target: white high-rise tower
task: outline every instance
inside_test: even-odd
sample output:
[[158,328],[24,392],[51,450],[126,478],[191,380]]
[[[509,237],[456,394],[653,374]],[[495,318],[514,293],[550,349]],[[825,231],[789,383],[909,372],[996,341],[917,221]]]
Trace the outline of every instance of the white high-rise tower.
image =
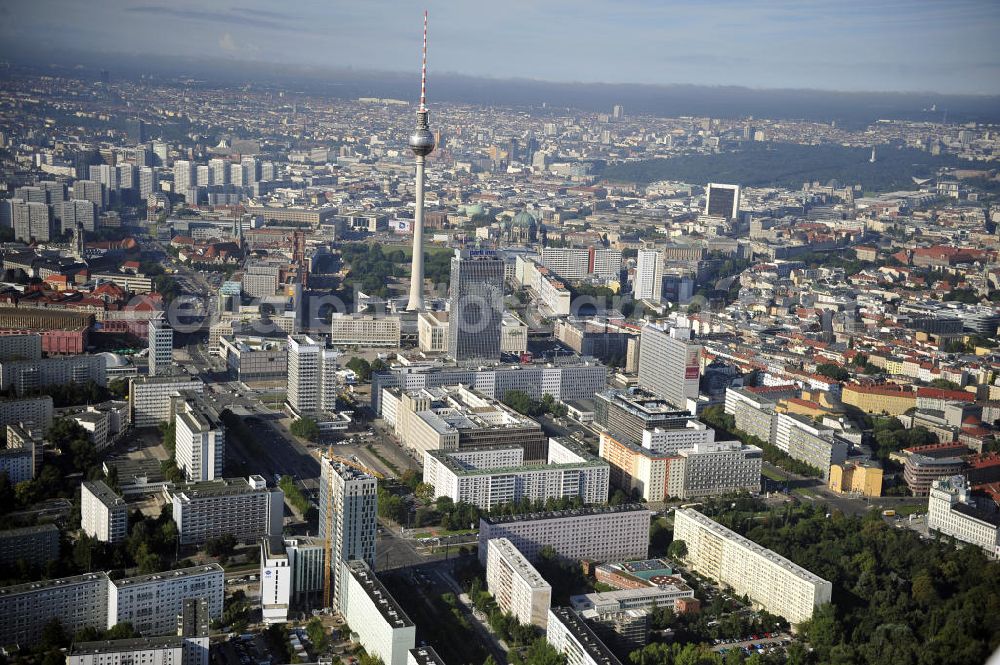
[[416,188],[415,213],[413,231],[413,251],[411,267],[411,278],[409,298],[407,306],[407,311],[424,311],[423,293],[424,271],[423,231],[424,195],[424,175],[425,157],[432,152],[435,146],[434,136],[429,129],[426,102],[426,64],[427,42],[427,11],[424,15],[423,47],[422,54],[422,76],[420,104],[417,114],[417,125],[409,140],[409,146],[415,155],[416,163]]

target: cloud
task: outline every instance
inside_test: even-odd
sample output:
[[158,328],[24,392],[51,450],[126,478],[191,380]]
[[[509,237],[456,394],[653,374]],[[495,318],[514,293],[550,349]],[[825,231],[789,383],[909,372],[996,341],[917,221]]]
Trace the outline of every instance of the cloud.
[[223,51],[234,52],[238,50],[238,46],[230,33],[226,31],[219,39],[219,46]]
[[[229,25],[239,25],[262,28],[275,29],[286,29],[286,26],[272,18],[263,18],[259,16],[251,16],[232,13],[179,9],[171,7],[155,5],[131,7],[125,11],[174,18],[203,22],[221,23]],[[244,14],[251,13],[244,10]]]

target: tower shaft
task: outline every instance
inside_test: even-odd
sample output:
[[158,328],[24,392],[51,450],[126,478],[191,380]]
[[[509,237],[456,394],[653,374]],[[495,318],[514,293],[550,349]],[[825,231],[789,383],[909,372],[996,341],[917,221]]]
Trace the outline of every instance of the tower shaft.
[[425,157],[418,154],[415,158],[416,164],[416,181],[415,185],[416,197],[413,231],[413,252],[411,262],[411,280],[407,311],[423,311],[425,306],[423,296],[424,268],[423,235],[424,200],[424,179]]

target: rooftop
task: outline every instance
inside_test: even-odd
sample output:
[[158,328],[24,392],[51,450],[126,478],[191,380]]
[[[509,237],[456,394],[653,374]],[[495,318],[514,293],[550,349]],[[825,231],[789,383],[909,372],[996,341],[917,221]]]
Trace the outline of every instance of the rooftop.
[[59,530],[57,526],[50,523],[38,525],[0,530],[0,539],[5,539],[18,538],[30,535],[46,533],[52,533],[59,534]]
[[490,524],[502,524],[518,522],[536,521],[556,519],[564,519],[621,513],[630,513],[635,512],[647,514],[653,514],[644,504],[623,504],[616,506],[607,505],[586,507],[559,511],[551,511],[518,515],[492,516],[483,516],[480,521]]
[[172,496],[179,496],[181,501],[190,501],[194,499],[201,499],[222,496],[232,496],[267,492],[266,488],[258,489],[251,485],[246,478],[226,478],[189,483],[178,483],[171,489],[165,490]]
[[345,563],[352,576],[365,590],[371,600],[379,610],[385,620],[395,629],[411,627],[415,626],[402,609],[369,567],[363,560],[352,560]]
[[217,573],[224,576],[224,569],[217,563],[210,564],[174,570],[166,571],[159,573],[138,576],[116,580],[112,581],[114,585],[119,588],[176,579],[184,577],[191,577],[211,573]]
[[82,584],[96,584],[107,583],[109,578],[105,572],[99,572],[60,578],[36,581],[0,588],[0,596],[7,595],[14,595],[22,593],[34,592],[43,589],[55,587],[64,587]]
[[409,650],[410,660],[414,661],[417,665],[444,665],[444,662],[432,647],[426,646],[422,646]]
[[116,493],[102,480],[86,481],[82,484],[90,493],[107,507],[114,507],[124,505],[125,501]]
[[497,550],[515,573],[533,589],[540,589],[551,588],[550,584],[545,580],[535,568],[507,538],[496,538],[488,541],[488,548]]
[[138,638],[75,643],[71,646],[69,654],[77,656],[84,655],[97,655],[107,653],[129,652],[141,650],[153,650],[173,648],[180,648],[184,646],[185,638],[178,636],[162,636],[158,637],[142,637]]
[[580,617],[575,611],[568,607],[552,607],[549,612],[560,621],[576,639],[592,661],[598,665],[622,665],[620,661],[597,636],[593,631]]

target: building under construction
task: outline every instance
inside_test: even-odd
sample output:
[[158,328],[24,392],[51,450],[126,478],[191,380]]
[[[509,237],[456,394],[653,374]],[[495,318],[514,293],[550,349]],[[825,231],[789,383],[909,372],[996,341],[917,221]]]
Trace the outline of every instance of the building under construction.
[[375,567],[377,520],[377,479],[372,472],[359,464],[329,454],[320,458],[321,465],[319,537],[324,540],[326,550],[324,576],[324,606],[339,608],[340,590],[340,565],[342,561],[358,559],[363,560],[371,567]]

